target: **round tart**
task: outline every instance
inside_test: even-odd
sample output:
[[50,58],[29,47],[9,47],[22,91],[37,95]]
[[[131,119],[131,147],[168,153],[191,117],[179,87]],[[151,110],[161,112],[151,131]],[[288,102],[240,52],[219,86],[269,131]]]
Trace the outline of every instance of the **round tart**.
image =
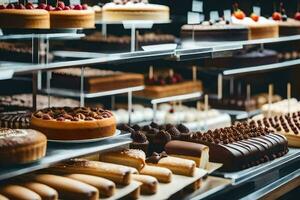
[[116,128],[116,120],[114,116],[110,111],[99,108],[78,107],[74,108],[66,107],[58,107],[54,108],[47,108],[33,113],[31,120],[31,128],[42,131],[46,135],[48,139],[55,140],[79,140],[92,139],[106,137],[114,135]]
[[28,163],[35,161],[45,156],[46,151],[47,139],[43,134],[37,131],[29,129],[12,129],[0,128],[0,165],[2,165]]
[[152,4],[148,4],[148,2],[144,0],[114,0],[114,2],[105,4],[102,9],[102,20],[105,21],[109,22],[118,21],[120,22],[126,20],[146,20],[161,21],[165,21],[169,20],[169,7],[162,5]]
[[40,9],[1,9],[0,12],[0,26],[1,28],[26,29],[46,29],[50,28],[50,19],[48,11]]

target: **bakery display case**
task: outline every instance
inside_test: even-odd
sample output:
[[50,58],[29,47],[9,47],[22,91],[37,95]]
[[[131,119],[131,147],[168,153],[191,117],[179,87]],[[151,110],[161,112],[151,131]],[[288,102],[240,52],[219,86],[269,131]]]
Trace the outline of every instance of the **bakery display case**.
[[299,13],[295,8],[300,2],[294,1],[291,5],[276,2],[212,1],[191,0],[186,4],[161,0],[117,0],[111,1],[92,0],[88,1],[54,1],[33,3],[20,1],[15,3],[0,2],[0,199],[251,199],[274,198],[292,199],[299,193],[300,167],[299,135],[300,131],[298,80],[300,28]]

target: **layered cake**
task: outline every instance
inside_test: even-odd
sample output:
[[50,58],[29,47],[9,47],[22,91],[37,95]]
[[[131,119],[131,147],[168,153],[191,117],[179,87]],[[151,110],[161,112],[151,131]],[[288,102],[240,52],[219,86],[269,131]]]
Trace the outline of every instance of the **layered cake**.
[[48,139],[55,140],[79,140],[92,139],[106,137],[114,135],[116,131],[116,121],[114,115],[110,111],[99,108],[77,107],[72,108],[70,107],[53,107],[36,111],[32,114],[31,121],[31,128],[42,131],[46,135]]
[[254,120],[250,121],[250,124],[256,124],[260,126],[262,126],[270,130],[280,133],[286,137],[288,141],[288,145],[294,147],[300,147],[300,112],[294,112],[289,114],[277,116],[266,118],[266,117],[259,120],[254,121]]
[[29,163],[37,160],[45,156],[46,152],[47,138],[41,133],[37,131],[29,129],[12,129],[0,128],[0,165],[18,164]]
[[189,93],[202,91],[202,84],[201,82],[196,80],[194,81],[188,81],[184,80],[180,74],[174,74],[172,70],[171,69],[169,75],[165,75],[163,74],[158,76],[154,75],[147,77],[145,81],[146,86],[144,90],[140,92],[136,92],[135,95],[144,97],[149,98],[159,98],[171,96],[180,95]]
[[102,19],[102,8],[100,6],[96,5],[95,5],[91,8],[94,10],[95,14],[95,21],[101,21]]
[[43,9],[35,8],[34,7],[31,3],[27,3],[25,6],[22,4],[16,4],[0,5],[0,27],[6,29],[46,29],[50,28],[50,17],[49,12]]
[[9,112],[5,113],[0,113],[0,127],[5,128],[23,129],[25,129],[29,128],[30,124],[31,113],[29,112]]
[[0,54],[1,60],[13,61],[26,62],[31,62],[32,64],[32,51],[31,44],[19,42],[13,41],[15,42],[7,42],[1,41],[0,44]]
[[231,20],[233,24],[243,25],[249,28],[249,39],[256,39],[271,38],[278,37],[279,35],[279,28],[277,23],[264,17],[255,15],[251,15],[251,17],[246,17],[242,10],[238,10],[233,13]]
[[[142,74],[126,73],[118,72],[107,70],[102,70],[89,68],[85,68],[84,73],[84,90],[88,92],[97,92],[113,90],[124,88],[139,86],[144,85],[144,78]],[[62,69],[53,71],[51,83],[51,86],[58,88],[63,88],[76,90],[80,90],[81,68],[69,68],[67,69]]]
[[[81,40],[79,42],[73,41],[75,42],[70,42],[70,46],[74,47],[74,43],[79,49],[109,51],[120,51],[120,49],[123,51],[129,51],[130,49],[131,37],[128,35],[124,35],[120,36],[116,35],[110,35],[110,34],[106,36],[102,35],[103,34],[99,32],[95,32],[85,37]],[[139,48],[143,46],[150,45],[168,43],[175,43],[176,39],[173,35],[169,34],[155,33],[149,32],[151,33],[138,34],[137,37],[137,43],[139,47]]]
[[169,7],[163,5],[149,4],[147,0],[114,0],[113,2],[105,4],[103,7],[102,13],[102,17],[103,21],[110,22],[116,21],[119,22],[126,20],[144,20],[161,21],[165,21],[169,20]]
[[275,103],[269,104],[267,103],[265,104],[261,107],[262,113],[265,116],[273,116],[284,115],[292,112],[296,112],[300,111],[300,102],[297,101],[297,99],[293,98],[289,100],[285,99],[281,101]]
[[248,40],[248,38],[249,32],[247,27],[242,25],[231,24],[229,21],[222,21],[215,23],[205,21],[200,24],[194,25],[187,24],[181,27],[181,38],[183,38],[183,40],[192,40],[193,36],[195,41],[239,41]]
[[[30,110],[32,107],[33,103],[32,98],[32,94],[15,94],[17,95],[7,96],[0,96],[0,111],[3,112],[9,111]],[[51,106],[62,107],[66,105],[71,106],[79,106],[80,102],[78,100],[74,100],[69,98],[63,98],[50,96],[50,104]],[[48,100],[49,100],[47,95],[37,95],[37,109],[42,109],[48,107]]]
[[236,171],[252,167],[285,155],[288,151],[288,144],[287,140],[283,135],[275,134],[270,130],[258,125],[245,123],[239,123],[236,125],[203,133],[199,132],[193,133],[189,141],[203,144],[209,147],[209,157],[211,162],[223,163],[222,171]]
[[61,1],[57,3],[57,7],[55,8],[51,8],[49,9],[50,17],[50,22],[51,28],[82,28],[94,28],[95,26],[95,11],[87,6],[88,5],[83,5],[77,4],[73,6],[65,6],[65,4]]
[[246,67],[264,65],[270,64],[279,62],[278,61],[278,54],[276,51],[268,49],[259,49],[261,50],[253,49],[247,49],[243,50],[234,52],[232,56],[228,57],[219,57],[211,59],[211,58],[204,59],[204,65],[208,67],[214,67],[231,68]]

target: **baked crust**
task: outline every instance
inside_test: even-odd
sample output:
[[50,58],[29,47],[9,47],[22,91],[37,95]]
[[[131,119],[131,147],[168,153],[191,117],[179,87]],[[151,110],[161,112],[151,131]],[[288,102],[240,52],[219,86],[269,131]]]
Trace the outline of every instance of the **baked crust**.
[[24,130],[22,129],[8,129],[4,128],[0,130],[0,165],[15,164],[19,164],[32,162],[41,158],[45,156],[46,152],[47,140],[45,136],[41,133],[37,131],[29,129]]
[[[91,122],[83,119],[78,119],[78,121],[72,121],[63,117],[62,121],[58,121],[59,117],[55,118],[43,119],[42,117],[45,115],[52,115],[49,113],[61,112],[61,114],[65,112],[64,108],[53,108],[51,109],[46,109],[38,111],[32,115],[31,122],[31,128],[42,131],[46,135],[48,139],[57,140],[77,140],[92,139],[106,137],[114,135],[116,131],[116,120],[113,114],[109,111],[102,110],[100,111],[95,111],[94,114],[101,119],[91,118]],[[75,115],[83,115],[87,118],[90,112],[91,114],[92,112],[90,108],[79,108],[75,109],[70,108],[69,113],[62,114],[66,117],[72,117],[72,120],[76,118],[75,116],[71,116],[70,113],[78,111]],[[38,118],[39,114],[42,114],[41,118]],[[105,118],[103,117],[105,114]],[[84,109],[86,110],[79,110]],[[82,113],[87,112],[84,114]]]
[[94,28],[95,26],[95,11],[91,9],[87,9],[89,10],[77,10],[57,11],[50,11],[50,20],[51,28]]
[[35,9],[31,10],[27,9],[22,10],[18,9],[2,9],[4,10],[0,10],[0,27],[3,28],[10,28],[23,29],[21,28],[30,29],[46,29],[50,28],[50,16],[48,11],[40,9]]

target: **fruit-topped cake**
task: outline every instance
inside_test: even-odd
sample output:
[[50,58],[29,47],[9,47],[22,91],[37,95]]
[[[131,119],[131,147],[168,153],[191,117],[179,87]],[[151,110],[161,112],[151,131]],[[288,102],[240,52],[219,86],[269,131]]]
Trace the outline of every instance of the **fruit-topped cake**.
[[67,6],[62,1],[58,1],[55,8],[50,5],[48,5],[42,4],[38,6],[48,10],[50,14],[50,20],[51,28],[94,28],[95,26],[95,11],[87,6],[86,4],[81,5],[79,4]]
[[280,6],[280,12],[275,11],[272,15],[272,19],[277,22],[278,22],[279,26],[279,35],[281,36],[296,35],[300,34],[300,12],[298,11],[296,12],[294,16],[290,18],[290,17],[287,16],[284,8],[282,3]]
[[219,21],[214,22],[210,21],[204,21],[197,25],[187,24],[181,27],[181,37],[185,40],[190,40],[194,39],[196,41],[237,41],[248,40],[248,29],[246,26],[233,24],[229,21],[226,21],[222,19]]
[[50,108],[39,110],[32,114],[31,121],[31,126],[33,129],[42,131],[46,135],[48,139],[57,140],[77,140],[92,139],[106,137],[114,135],[116,130],[116,120],[114,116],[110,111],[99,108],[79,107],[54,107]]
[[251,17],[246,17],[245,13],[241,10],[239,9],[237,4],[235,4],[234,7],[234,12],[231,18],[233,24],[237,24],[247,26],[249,29],[249,39],[254,39],[271,38],[278,37],[279,33],[278,28],[278,24],[272,20],[270,20],[262,16],[258,16],[257,14],[253,13],[252,12]]
[[177,95],[185,94],[194,92],[198,92],[202,90],[202,84],[201,82],[196,80],[190,81],[184,80],[180,74],[177,74],[172,71],[174,70],[169,70],[169,74],[165,76],[166,75],[154,75],[152,66],[151,68],[150,66],[149,73],[149,74],[145,81],[146,85],[145,89],[141,92],[137,92],[136,95],[145,97],[154,98],[159,98]]
[[165,21],[169,20],[169,7],[162,5],[152,4],[148,3],[148,0],[114,0],[113,2],[105,4],[103,7],[103,15],[102,17],[103,21],[111,22],[112,21],[118,21],[120,22],[126,20],[146,20],[161,21]]
[[28,3],[24,5],[20,3],[9,3],[11,4],[4,5],[0,5],[0,28],[7,29],[46,29],[50,28],[50,21],[49,12],[43,9],[37,8],[36,8],[32,5],[34,4]]

